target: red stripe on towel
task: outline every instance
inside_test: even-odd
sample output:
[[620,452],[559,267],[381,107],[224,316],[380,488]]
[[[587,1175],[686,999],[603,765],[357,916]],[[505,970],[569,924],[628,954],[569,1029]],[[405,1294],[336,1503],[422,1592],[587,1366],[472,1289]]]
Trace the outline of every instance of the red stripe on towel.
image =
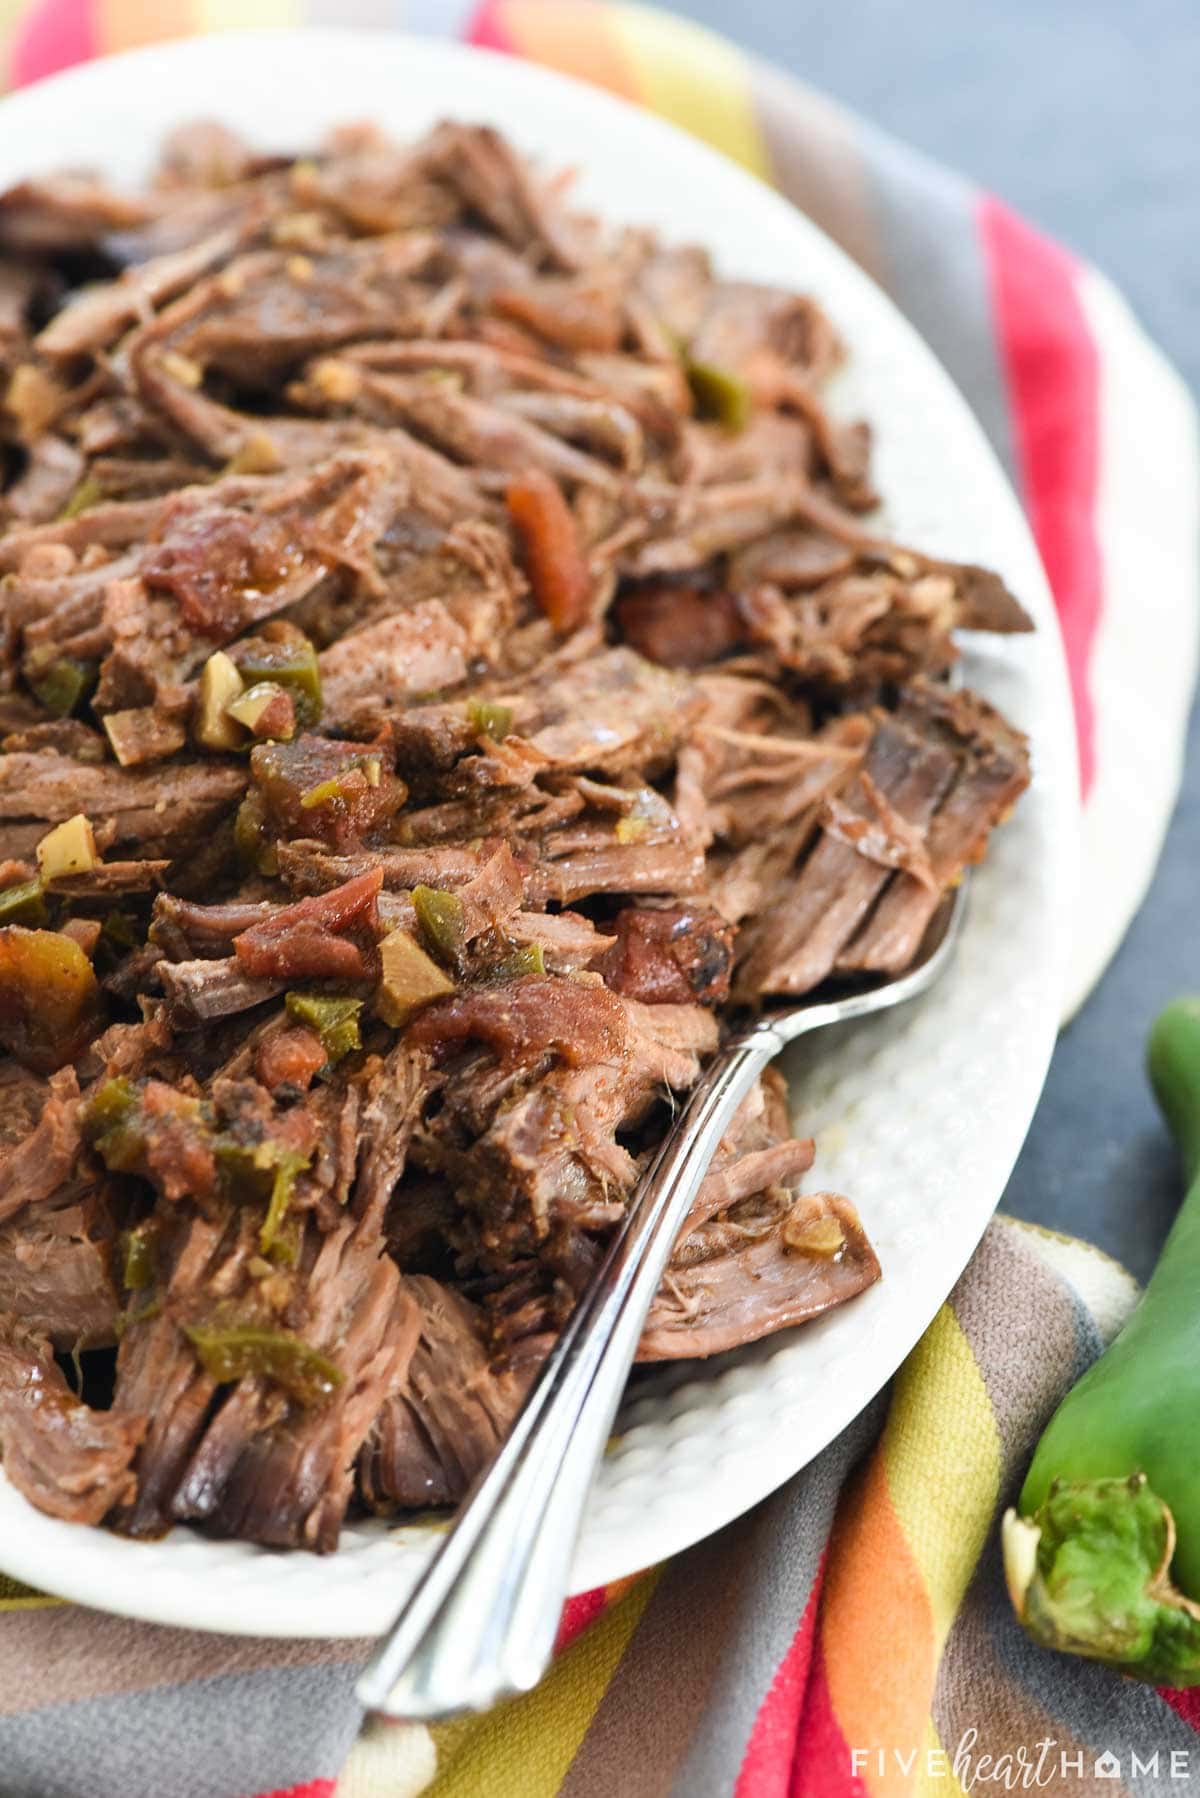
[[815,1647],[803,1713],[797,1738],[789,1798],[866,1798],[866,1787],[856,1765],[856,1756],[844,1736],[836,1715],[826,1676],[823,1650],[819,1639]]
[[15,23],[9,54],[8,84],[15,88],[27,85],[44,77],[95,57],[100,51],[95,25],[93,0],[43,0]]
[[561,1652],[589,1625],[597,1619],[608,1603],[608,1587],[601,1586],[567,1600],[563,1608],[555,1643],[555,1653]]
[[464,35],[465,41],[474,46],[487,48],[512,55],[520,55],[519,47],[515,43],[503,19],[501,5],[494,0],[482,0],[470,20]]
[[815,1626],[824,1569],[823,1555],[798,1627],[755,1718],[739,1772],[734,1798],[787,1798],[797,1751],[797,1741],[811,1664]]
[[1077,293],[1078,265],[1068,252],[1039,233],[994,198],[980,200],[979,225],[987,263],[1025,502],[1058,609],[1074,700],[1083,795],[1089,792],[1095,771],[1094,714],[1089,682],[1090,659],[1102,611],[1102,566],[1095,525],[1099,480],[1099,357]]
[[255,1798],[333,1798],[337,1781],[333,1779],[319,1779],[285,1789],[278,1788],[266,1793],[257,1794]]

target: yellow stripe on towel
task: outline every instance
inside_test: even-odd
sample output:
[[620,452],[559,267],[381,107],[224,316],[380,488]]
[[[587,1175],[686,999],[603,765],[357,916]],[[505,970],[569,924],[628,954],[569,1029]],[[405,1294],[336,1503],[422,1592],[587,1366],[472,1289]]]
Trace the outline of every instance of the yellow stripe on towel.
[[581,1743],[659,1580],[660,1569],[640,1577],[630,1590],[579,1636],[532,1693],[480,1718],[435,1726],[433,1732],[441,1771],[425,1798],[477,1798],[482,1791],[508,1798],[554,1798]]
[[716,148],[766,181],[770,178],[770,163],[754,111],[748,67],[742,55],[727,41],[682,19],[634,5],[618,4],[609,10],[613,31],[635,76],[637,93],[647,107]]

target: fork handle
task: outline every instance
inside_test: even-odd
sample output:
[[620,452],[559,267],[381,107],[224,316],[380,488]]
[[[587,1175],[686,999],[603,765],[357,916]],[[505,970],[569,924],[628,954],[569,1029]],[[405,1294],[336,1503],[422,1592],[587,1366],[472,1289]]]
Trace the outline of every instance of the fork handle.
[[588,1492],[607,1440],[649,1310],[676,1238],[737,1106],[784,1043],[764,1021],[719,1051],[689,1096],[685,1109],[641,1181],[597,1271],[548,1356],[498,1457],[465,1500],[458,1517],[357,1683],[357,1696],[366,1708],[386,1715],[420,1721],[480,1709],[534,1687],[551,1658]]

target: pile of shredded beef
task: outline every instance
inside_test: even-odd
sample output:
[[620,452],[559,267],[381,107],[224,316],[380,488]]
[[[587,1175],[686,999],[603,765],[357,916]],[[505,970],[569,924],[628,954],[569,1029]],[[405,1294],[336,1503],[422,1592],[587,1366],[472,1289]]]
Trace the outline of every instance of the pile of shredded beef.
[[[409,148],[355,126],[302,159],[258,155],[216,126],[176,134],[148,191],[130,198],[80,174],[28,181],[0,196],[4,627],[0,695],[0,1431],[6,1475],[44,1511],[149,1536],[179,1520],[260,1542],[331,1550],[349,1506],[383,1514],[454,1502],[492,1454],[672,1116],[730,1019],[765,1000],[907,965],[936,906],[1028,783],[1026,743],[983,699],[947,683],[958,628],[1020,632],[1029,622],[997,577],[899,548],[872,530],[868,431],[828,413],[821,393],[843,352],[812,299],[714,276],[707,255],[569,211],[564,183],[527,164],[493,130],[448,122]],[[875,1280],[879,1266],[849,1201],[802,1188],[814,1145],[794,1136],[780,1079],[768,1073],[738,1113],[683,1231],[642,1341],[642,1360],[709,1355],[827,1310]]]

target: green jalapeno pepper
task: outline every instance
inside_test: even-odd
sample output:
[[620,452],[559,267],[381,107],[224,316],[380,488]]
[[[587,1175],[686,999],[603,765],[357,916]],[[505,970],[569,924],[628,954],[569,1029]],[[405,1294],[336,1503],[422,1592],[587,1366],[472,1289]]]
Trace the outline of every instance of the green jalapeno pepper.
[[1017,1506],[1004,1520],[1004,1559],[1010,1594],[1025,1629],[1040,1643],[1107,1663],[1136,1678],[1178,1687],[1200,1684],[1200,1446],[1195,1419],[1200,1416],[1200,997],[1177,1000],[1159,1015],[1149,1037],[1147,1067],[1158,1102],[1182,1154],[1189,1189],[1154,1273],[1139,1303],[1114,1341],[1063,1400],[1038,1445]]

